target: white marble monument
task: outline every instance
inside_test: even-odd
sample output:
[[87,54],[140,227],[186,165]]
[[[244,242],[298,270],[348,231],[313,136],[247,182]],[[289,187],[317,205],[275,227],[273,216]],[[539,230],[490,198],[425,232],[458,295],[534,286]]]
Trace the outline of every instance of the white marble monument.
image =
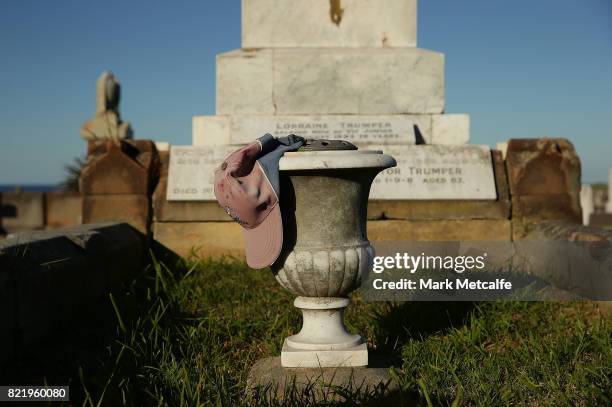
[[[195,116],[193,120],[193,144],[197,146],[239,145],[252,140],[267,132],[282,135],[292,132],[308,137],[346,138],[359,146],[371,144],[431,144],[462,145],[469,142],[469,116],[464,114],[447,115],[444,111],[444,54],[416,47],[417,0],[287,0],[280,2],[273,0],[242,0],[242,48],[217,55],[216,64],[216,116]],[[346,130],[348,124],[359,125],[350,132]],[[384,130],[375,123],[384,124]]]
[[580,201],[582,212],[582,218],[583,216],[582,222],[584,226],[588,226],[590,219],[591,214],[594,212],[594,208],[593,189],[591,185],[587,184],[582,184],[580,192]]
[[[193,117],[193,153],[177,149],[175,154],[195,154],[212,157],[252,141],[267,132],[278,137],[293,133],[304,137],[347,140],[363,149],[381,149],[397,157],[398,167],[378,176],[372,190],[372,199],[497,199],[490,152],[485,146],[466,146],[470,138],[470,119],[468,114],[445,114],[444,109],[444,57],[442,53],[416,48],[416,0],[288,0],[281,2],[270,0],[242,0],[242,48],[216,55],[216,115]],[[172,200],[212,199],[210,177],[195,174],[210,169],[211,162],[198,169],[181,164],[171,157],[168,198]]]

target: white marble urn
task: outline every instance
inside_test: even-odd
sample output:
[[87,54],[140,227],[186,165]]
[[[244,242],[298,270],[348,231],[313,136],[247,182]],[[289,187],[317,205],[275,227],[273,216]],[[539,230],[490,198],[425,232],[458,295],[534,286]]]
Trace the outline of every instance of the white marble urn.
[[285,339],[281,354],[281,366],[286,367],[321,367],[364,366],[368,365],[368,353],[365,341],[360,335],[348,333],[343,321],[344,310],[351,302],[346,296],[358,287],[371,266],[374,253],[366,234],[367,204],[371,184],[380,171],[396,165],[394,158],[379,151],[357,150],[324,151],[302,151],[285,153],[280,162],[280,201],[283,220],[283,249],[278,259],[271,267],[279,283],[286,289],[297,296],[293,304],[302,311],[303,325],[300,332]]

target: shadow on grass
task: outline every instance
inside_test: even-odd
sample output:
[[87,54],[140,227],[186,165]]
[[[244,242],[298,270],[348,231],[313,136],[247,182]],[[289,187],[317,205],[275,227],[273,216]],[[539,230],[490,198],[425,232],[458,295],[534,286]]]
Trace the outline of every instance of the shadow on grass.
[[[136,278],[92,303],[87,309],[76,310],[71,322],[58,326],[39,341],[19,351],[20,357],[0,372],[0,383],[20,385],[70,385],[71,403],[87,405],[148,405],[163,401],[180,405],[309,405],[314,400],[327,405],[413,405],[420,397],[420,392],[390,391],[383,386],[369,389],[328,386],[323,396],[315,387],[285,389],[282,398],[268,392],[256,392],[251,400],[244,399],[245,370],[257,357],[277,353],[271,346],[282,341],[288,330],[297,328],[295,321],[285,315],[290,301],[271,275],[248,271],[242,263],[231,260],[182,262],[167,252],[156,249],[150,262]],[[371,367],[401,366],[400,349],[409,339],[423,337],[459,324],[471,309],[471,303],[381,303],[376,306],[361,303],[368,311],[360,321],[373,330],[377,356],[373,354]],[[267,307],[268,316],[256,311]],[[278,325],[270,323],[273,316]],[[241,297],[242,304],[233,298]],[[258,346],[269,349],[261,352]]]
[[475,308],[476,303],[470,302],[363,302],[358,299],[355,304],[347,309],[348,313],[347,318],[351,329],[361,333],[365,333],[375,354],[386,355],[398,355],[404,345],[410,341],[417,341],[426,340],[429,336],[447,332],[452,328],[458,328],[469,322],[469,317]]
[[[110,350],[122,330],[126,330],[126,324],[138,319],[143,311],[142,304],[161,292],[159,273],[171,273],[173,279],[178,279],[188,271],[179,261],[177,257],[167,252],[159,250],[151,254],[153,261],[145,265],[139,275],[131,281],[125,281],[101,298],[95,298],[85,308],[73,309],[71,315],[57,325],[50,331],[44,333],[35,340],[30,340],[27,332],[20,330],[17,334],[17,345],[12,358],[0,367],[0,385],[33,385],[70,386],[70,395],[71,401],[86,399],[86,392],[82,384],[85,375],[105,377],[106,373],[103,368],[96,370],[96,366],[106,365],[111,354]],[[161,270],[161,265],[155,259],[160,257],[177,266]],[[71,295],[67,292],[56,295]]]

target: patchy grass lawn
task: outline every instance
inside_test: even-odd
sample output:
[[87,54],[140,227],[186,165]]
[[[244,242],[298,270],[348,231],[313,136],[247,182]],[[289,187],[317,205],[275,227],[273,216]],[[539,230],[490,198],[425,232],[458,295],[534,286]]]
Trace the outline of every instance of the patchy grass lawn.
[[[612,405],[612,321],[591,303],[364,303],[356,293],[345,317],[350,328],[366,336],[372,352],[400,354],[404,364],[393,373],[402,389],[389,400],[379,395],[351,394],[339,405],[535,405],[564,406]],[[81,362],[72,384],[73,394],[84,399],[84,405],[210,405],[229,406],[252,405],[257,401],[245,398],[245,382],[249,369],[258,358],[280,354],[283,338],[300,330],[301,317],[292,304],[293,297],[279,286],[270,272],[250,270],[242,263],[229,260],[217,262],[196,259],[174,273],[157,262],[132,285],[128,296],[112,296],[116,317],[116,329],[110,344],[93,359]],[[287,405],[301,405],[299,398],[286,401]]]

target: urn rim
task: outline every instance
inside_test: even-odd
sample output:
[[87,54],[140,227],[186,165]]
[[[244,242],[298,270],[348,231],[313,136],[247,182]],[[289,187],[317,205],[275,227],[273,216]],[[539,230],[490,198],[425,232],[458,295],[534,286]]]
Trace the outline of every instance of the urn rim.
[[395,158],[389,155],[384,154],[382,150],[331,150],[329,151],[316,151],[288,152],[280,159],[279,166],[279,171],[308,170],[352,169],[369,168],[383,170],[397,165]]

